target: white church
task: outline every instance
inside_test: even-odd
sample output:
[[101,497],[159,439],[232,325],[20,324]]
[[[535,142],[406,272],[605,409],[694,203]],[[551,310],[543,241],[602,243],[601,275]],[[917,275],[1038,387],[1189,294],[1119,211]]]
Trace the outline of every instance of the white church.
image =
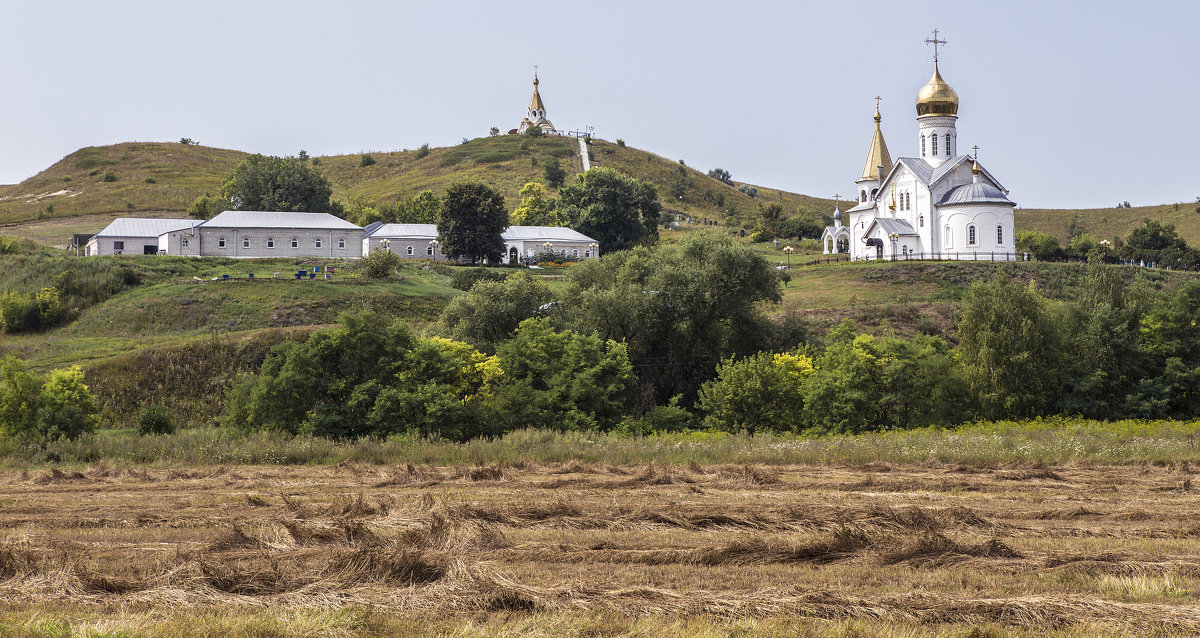
[[960,98],[939,73],[936,45],[942,43],[934,33],[935,48],[933,77],[919,90],[916,102],[919,156],[898,158],[893,164],[880,128],[881,119],[877,97],[874,133],[861,176],[856,182],[856,204],[844,213],[836,206],[833,225],[825,228],[822,239],[825,254],[847,254],[853,259],[920,259],[1015,260],[1014,211],[1016,204],[1007,197],[1008,191],[977,161],[977,155],[959,154],[956,124]]

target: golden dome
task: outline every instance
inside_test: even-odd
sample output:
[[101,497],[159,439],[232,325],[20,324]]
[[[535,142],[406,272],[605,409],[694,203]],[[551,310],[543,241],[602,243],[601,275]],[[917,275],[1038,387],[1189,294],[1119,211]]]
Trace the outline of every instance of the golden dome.
[[958,95],[950,85],[941,77],[935,59],[935,69],[932,77],[920,90],[917,97],[916,107],[918,116],[953,116],[957,114],[959,103]]

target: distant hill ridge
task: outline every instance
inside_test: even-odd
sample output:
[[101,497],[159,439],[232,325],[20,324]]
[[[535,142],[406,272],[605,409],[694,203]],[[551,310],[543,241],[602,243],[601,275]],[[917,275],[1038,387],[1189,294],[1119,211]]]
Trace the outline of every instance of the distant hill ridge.
[[[247,152],[180,143],[134,142],[80,149],[20,184],[0,186],[0,225],[88,216],[80,232],[97,230],[106,220],[120,216],[180,216],[198,195],[216,192]],[[565,137],[498,136],[477,138],[452,147],[370,153],[374,163],[363,166],[361,153],[313,158],[334,186],[334,198],[344,202],[385,203],[412,196],[428,188],[440,196],[451,183],[470,180],[487,183],[501,191],[510,210],[519,204],[519,190],[526,182],[542,180],[544,160],[557,157],[570,176],[581,170],[577,140]],[[755,185],[757,199],[690,167],[685,167],[689,182],[681,202],[669,194],[681,164],[647,151],[595,139],[590,147],[593,166],[606,166],[657,185],[662,206],[700,218],[722,219],[729,208],[743,214],[754,212],[759,202],[779,201],[789,217],[800,207],[814,211],[828,222],[835,201]],[[1077,226],[1103,240],[1126,235],[1146,217],[1175,225],[1181,236],[1194,245],[1200,245],[1200,217],[1193,202],[1128,208],[1035,210],[1017,209],[1016,231],[1037,230],[1065,239],[1072,218]]]

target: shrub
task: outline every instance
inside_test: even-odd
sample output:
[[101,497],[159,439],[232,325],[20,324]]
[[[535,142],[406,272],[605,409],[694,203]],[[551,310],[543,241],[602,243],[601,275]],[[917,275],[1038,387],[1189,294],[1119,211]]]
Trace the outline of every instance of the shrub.
[[376,163],[376,162],[370,154],[365,153],[360,156],[360,162],[359,166],[364,167],[372,165]]
[[117,177],[115,173],[111,171],[105,171],[102,177],[102,182],[113,182],[117,181]]
[[554,295],[548,285],[521,272],[500,281],[479,281],[465,294],[451,300],[441,315],[440,326],[454,338],[469,343],[490,352],[501,342],[507,340],[522,321],[535,315],[540,307],[550,301]]
[[50,203],[52,204],[47,204],[44,209],[44,213],[52,214],[55,210],[54,204]]
[[418,149],[416,155],[416,159],[422,159],[426,157],[430,154],[430,147],[429,143],[423,143]]
[[560,188],[565,181],[566,175],[566,171],[562,168],[558,158],[552,157],[545,160],[543,168],[543,175],[548,185],[554,188]]
[[149,184],[153,184],[158,183],[156,179],[152,177],[149,177],[145,178],[144,183]]
[[626,143],[623,139],[619,138],[616,141],[617,146],[621,147],[625,147]]
[[385,279],[398,276],[398,270],[402,261],[400,256],[391,250],[375,249],[362,262],[365,276],[372,279]]
[[172,414],[162,402],[152,402],[144,406],[139,412],[136,418],[136,429],[140,435],[159,435],[175,433],[177,427]]
[[531,138],[539,138],[546,134],[544,132],[539,126],[530,126],[525,130],[524,135]]
[[506,279],[509,274],[484,268],[469,268],[457,270],[451,278],[450,284],[453,288],[464,291],[469,291],[478,281],[494,281],[498,282]]
[[12,334],[36,330],[40,325],[40,312],[34,296],[14,291],[9,291],[0,296],[0,323],[6,333]]
[[738,186],[738,190],[743,193],[753,198],[757,198],[757,188],[746,184],[741,184],[743,185]]
[[27,370],[22,362],[14,357],[7,357],[0,361],[0,432],[10,437],[31,441],[44,442],[62,439],[74,440],[85,434],[94,432],[98,424],[97,406],[94,398],[83,383],[83,371],[77,366],[52,371],[43,379]]
[[179,144],[186,145],[192,145],[197,144],[192,138],[184,137],[179,140]]

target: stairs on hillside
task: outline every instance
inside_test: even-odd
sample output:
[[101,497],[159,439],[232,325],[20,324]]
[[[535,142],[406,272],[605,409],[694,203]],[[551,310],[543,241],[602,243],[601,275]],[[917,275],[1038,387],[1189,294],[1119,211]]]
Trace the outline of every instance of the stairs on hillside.
[[586,140],[583,136],[578,138],[580,150],[580,155],[583,172],[587,172],[591,167]]

